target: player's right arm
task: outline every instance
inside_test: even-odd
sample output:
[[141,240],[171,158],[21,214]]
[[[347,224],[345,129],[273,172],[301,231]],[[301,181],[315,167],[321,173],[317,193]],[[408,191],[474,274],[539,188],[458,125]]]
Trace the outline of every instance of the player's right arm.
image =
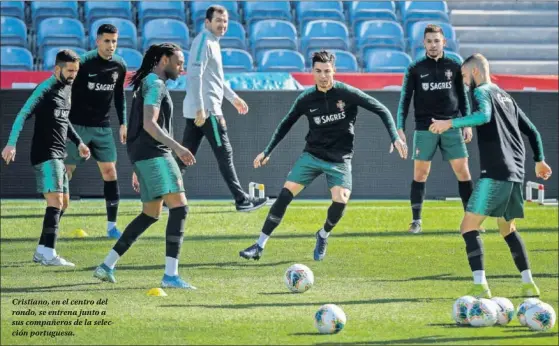
[[544,151],[543,148],[543,144],[540,133],[535,126],[526,115],[515,102],[515,106],[517,110],[518,119],[519,123],[519,128],[522,133],[528,137],[530,145],[534,153],[534,157],[533,158],[536,163],[536,177],[546,180],[550,177],[552,172],[550,168],[545,161]]
[[188,91],[193,95],[192,99],[194,103],[194,108],[196,111],[196,115],[195,124],[198,126],[202,126],[205,121],[205,111],[203,98],[202,83],[203,74],[207,66],[210,56],[210,49],[204,33],[198,37],[199,39],[194,41],[191,49],[190,56],[187,68],[188,72],[187,76],[188,84]]
[[474,106],[476,110],[472,113],[463,117],[451,119],[452,126],[453,128],[472,127],[483,125],[491,121],[492,107],[491,97],[489,90],[483,87],[479,87],[474,90],[473,95],[473,100]]
[[411,101],[414,94],[415,83],[415,77],[413,65],[408,67],[404,75],[399,104],[397,114],[396,126],[400,136],[405,142],[405,134],[404,136],[406,118],[408,114]]
[[190,151],[181,145],[165,132],[161,128],[157,122],[160,112],[161,102],[165,94],[165,83],[161,80],[158,79],[153,81],[148,82],[143,91],[144,92],[143,117],[143,129],[157,141],[165,145],[176,153],[177,156],[187,165],[191,165],[195,163],[194,157]]

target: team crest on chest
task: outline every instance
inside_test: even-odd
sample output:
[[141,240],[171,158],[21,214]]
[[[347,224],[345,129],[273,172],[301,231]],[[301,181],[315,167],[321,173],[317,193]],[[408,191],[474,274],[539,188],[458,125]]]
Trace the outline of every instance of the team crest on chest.
[[88,82],[88,87],[91,91],[92,90],[95,88],[95,83],[93,82]]
[[318,116],[317,116],[313,118],[315,123],[318,125],[322,124],[321,123],[321,118]]
[[422,87],[424,91],[428,91],[429,89],[429,83],[422,83]]
[[339,100],[336,105],[338,109],[342,112],[344,111],[345,104],[346,103],[341,100]]
[[111,76],[113,80],[113,82],[116,82],[119,76],[118,72],[114,71],[116,72],[113,72]]
[[449,69],[448,68],[445,72],[445,76],[446,76],[448,80],[451,80],[453,75],[452,71]]

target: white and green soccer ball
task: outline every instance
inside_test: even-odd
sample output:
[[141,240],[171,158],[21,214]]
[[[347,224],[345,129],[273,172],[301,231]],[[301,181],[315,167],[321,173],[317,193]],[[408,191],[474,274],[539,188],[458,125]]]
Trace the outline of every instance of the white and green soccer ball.
[[494,302],[488,299],[480,298],[473,303],[471,308],[468,311],[468,319],[471,326],[478,327],[486,327],[494,325],[497,321],[497,317],[498,305]]
[[284,280],[285,284],[289,290],[295,293],[302,293],[307,291],[313,286],[314,282],[314,275],[310,268],[302,264],[294,264],[287,269],[284,275]]
[[509,299],[501,297],[494,297],[490,300],[497,304],[498,308],[497,315],[497,324],[502,325],[506,325],[513,319],[515,312],[515,308],[513,304]]
[[468,315],[469,310],[477,299],[472,296],[464,296],[459,298],[455,301],[453,305],[452,316],[455,322],[460,325],[464,325],[469,324]]
[[317,329],[319,333],[324,334],[334,334],[338,333],[343,329],[345,325],[347,320],[346,316],[344,312],[341,308],[336,305],[332,304],[325,304],[315,313],[314,322]]
[[526,321],[525,314],[528,309],[535,305],[537,305],[543,303],[542,301],[537,298],[529,298],[525,300],[519,305],[519,306],[517,310],[517,317],[519,322],[522,326],[526,326]]
[[556,320],[556,314],[552,306],[546,303],[542,303],[534,305],[527,310],[526,309],[525,318],[526,324],[530,329],[538,331],[546,331],[554,327]]

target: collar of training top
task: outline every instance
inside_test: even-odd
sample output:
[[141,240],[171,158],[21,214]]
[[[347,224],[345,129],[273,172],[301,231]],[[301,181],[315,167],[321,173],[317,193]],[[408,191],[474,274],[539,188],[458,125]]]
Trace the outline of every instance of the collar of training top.
[[[425,54],[426,58],[432,61],[437,62],[439,62],[433,58],[429,56],[427,52],[425,52]],[[445,57],[445,52],[443,51],[442,55],[439,59],[439,61],[444,60],[446,56]]]
[[209,36],[215,40],[219,41],[219,37],[218,37],[215,35],[209,30],[205,27],[204,27],[203,31],[209,35]]

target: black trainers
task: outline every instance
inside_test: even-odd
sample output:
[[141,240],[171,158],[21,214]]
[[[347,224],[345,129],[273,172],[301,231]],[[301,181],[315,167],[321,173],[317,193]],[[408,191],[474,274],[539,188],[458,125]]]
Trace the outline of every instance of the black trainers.
[[240,252],[239,253],[240,256],[246,259],[250,259],[259,260],[262,255],[264,249],[260,247],[257,243],[256,243],[246,249]]
[[313,256],[315,261],[319,261],[323,260],[326,254],[328,239],[326,238],[322,238],[319,233],[320,232],[319,230],[316,234],[316,244],[314,249]]
[[249,197],[246,199],[241,203],[236,203],[236,210],[240,212],[248,212],[256,210],[262,207],[266,204],[269,199],[268,197],[263,198]]

